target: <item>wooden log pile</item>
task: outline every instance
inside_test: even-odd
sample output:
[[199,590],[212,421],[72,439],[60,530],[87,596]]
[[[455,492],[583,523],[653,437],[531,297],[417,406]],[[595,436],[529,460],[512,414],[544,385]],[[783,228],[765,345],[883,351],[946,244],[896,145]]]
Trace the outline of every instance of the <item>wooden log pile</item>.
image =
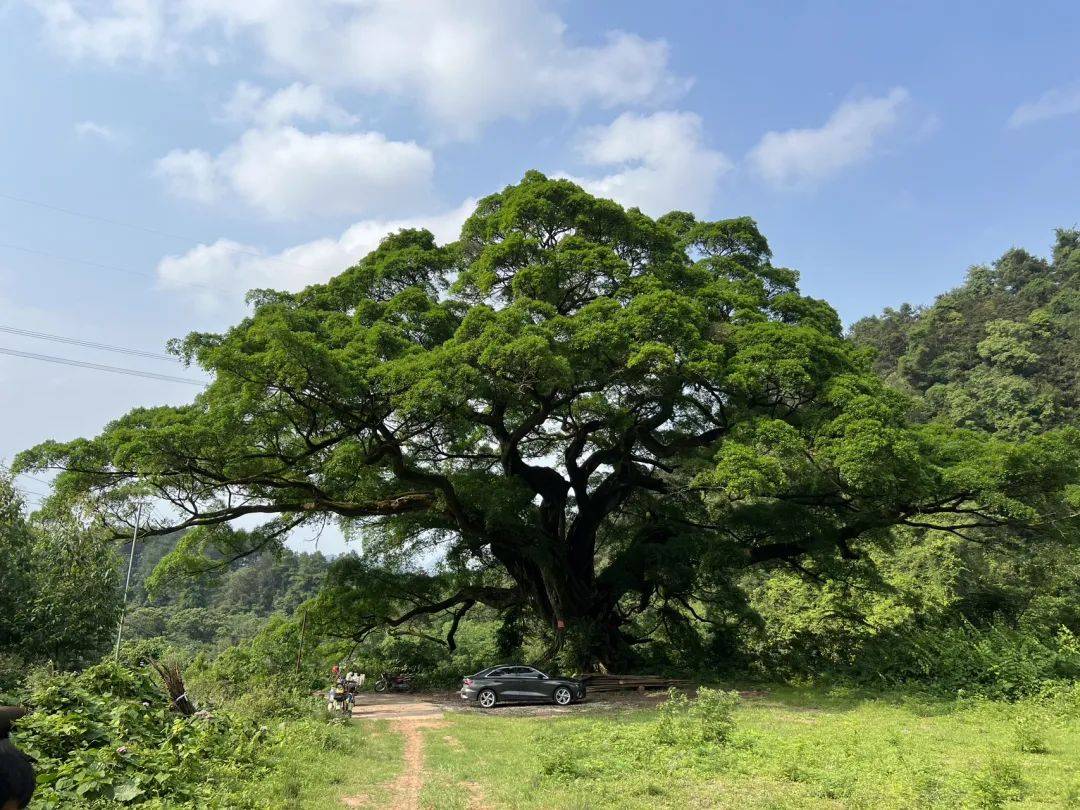
[[585,683],[587,692],[592,693],[623,691],[639,691],[666,690],[672,687],[683,689],[693,688],[694,684],[690,680],[684,679],[644,675],[618,675],[610,674],[590,673],[580,676],[581,680]]

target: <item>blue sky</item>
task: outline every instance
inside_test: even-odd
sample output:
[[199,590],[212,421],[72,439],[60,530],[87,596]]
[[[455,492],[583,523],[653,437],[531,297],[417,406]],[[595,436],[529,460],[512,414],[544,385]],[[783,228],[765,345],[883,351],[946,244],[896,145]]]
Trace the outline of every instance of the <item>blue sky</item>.
[[[597,192],[657,214],[677,206],[711,218],[749,214],[758,220],[780,263],[800,270],[804,291],[831,301],[847,322],[905,301],[924,303],[961,280],[968,265],[991,260],[1013,244],[1045,253],[1055,227],[1080,222],[1080,6],[1076,3],[700,3],[357,0],[95,0],[7,0],[0,13],[0,325],[155,351],[191,329],[221,329],[243,314],[243,291],[254,286],[299,287],[340,270],[400,223],[430,224],[440,237],[451,238],[473,199],[518,179],[529,168],[574,177]],[[44,439],[92,434],[134,405],[186,401],[194,387],[4,356],[0,358],[0,460]],[[173,374],[198,375],[163,362],[0,333],[0,347]]]

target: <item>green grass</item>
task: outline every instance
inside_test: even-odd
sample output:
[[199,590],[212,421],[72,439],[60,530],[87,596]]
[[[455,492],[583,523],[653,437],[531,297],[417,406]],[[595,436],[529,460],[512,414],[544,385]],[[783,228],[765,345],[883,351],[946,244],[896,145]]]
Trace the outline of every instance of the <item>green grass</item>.
[[388,730],[386,723],[368,721],[363,723],[342,721],[327,723],[320,720],[288,721],[288,741],[283,748],[272,778],[264,784],[250,786],[255,806],[289,809],[341,808],[344,796],[362,797],[373,807],[381,807],[386,797],[385,786],[401,771],[402,737]]
[[[727,745],[698,748],[656,746],[648,734],[658,712],[642,709],[567,718],[532,718],[473,713],[447,715],[446,727],[426,731],[425,808],[467,808],[471,797],[481,795],[488,806],[512,808],[694,808],[1080,807],[1080,689],[1054,700],[1031,700],[1010,704],[971,700],[943,700],[908,694],[876,695],[857,691],[778,688],[765,698],[745,700],[735,712],[736,730]],[[561,746],[586,751],[584,767],[553,768],[543,752]]]

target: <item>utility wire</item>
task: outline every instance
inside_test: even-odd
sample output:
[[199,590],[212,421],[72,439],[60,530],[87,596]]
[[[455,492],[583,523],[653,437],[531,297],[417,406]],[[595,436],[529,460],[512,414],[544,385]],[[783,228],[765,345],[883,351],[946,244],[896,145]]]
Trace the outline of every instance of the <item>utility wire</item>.
[[[166,237],[196,245],[204,245],[208,241],[190,236],[83,212],[6,193],[0,191],[0,198],[26,205],[57,212],[67,215]],[[260,251],[239,245],[224,245],[225,248],[233,252],[241,253],[318,273],[317,268],[284,259],[278,256],[268,255]]]
[[[90,260],[58,254],[43,250],[5,242],[0,242],[0,247],[26,253],[84,265],[119,273],[151,279],[156,281],[160,278],[154,274]],[[224,294],[235,295],[236,291],[195,282],[186,282],[187,286],[198,287]]]
[[0,469],[4,470],[11,474],[27,478],[50,486],[53,485],[51,481],[33,476],[26,473],[17,473],[10,467],[0,463]]
[[0,325],[0,332],[86,347],[149,358],[173,362],[179,362],[177,358],[172,356],[136,349],[121,347],[73,338]]
[[0,354],[3,354],[54,363],[140,377],[162,381],[182,383],[203,387],[209,383],[190,378],[161,374],[145,371],[100,364],[49,355],[26,352],[0,347]]

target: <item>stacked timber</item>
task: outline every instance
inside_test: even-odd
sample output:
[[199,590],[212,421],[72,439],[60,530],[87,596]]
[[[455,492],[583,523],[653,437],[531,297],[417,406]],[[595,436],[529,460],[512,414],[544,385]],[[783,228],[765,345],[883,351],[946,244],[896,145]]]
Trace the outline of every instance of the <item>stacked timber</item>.
[[592,693],[623,691],[633,691],[666,690],[672,687],[683,689],[691,688],[695,685],[687,679],[669,678],[645,675],[620,675],[592,673],[579,676],[586,686],[587,692]]

